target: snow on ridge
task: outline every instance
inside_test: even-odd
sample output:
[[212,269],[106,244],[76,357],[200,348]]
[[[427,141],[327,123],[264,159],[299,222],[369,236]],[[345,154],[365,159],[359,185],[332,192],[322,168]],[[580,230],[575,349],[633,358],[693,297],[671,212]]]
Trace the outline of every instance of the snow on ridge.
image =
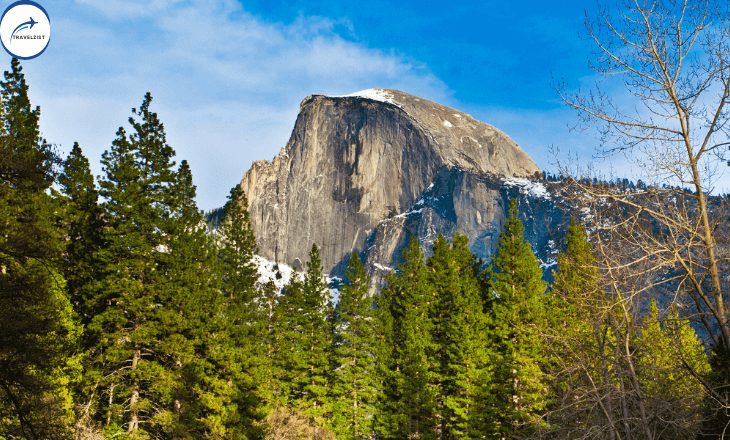
[[545,185],[541,183],[525,178],[520,178],[513,177],[502,179],[504,185],[518,187],[520,191],[520,193],[537,198],[550,199],[550,195]]
[[347,95],[339,96],[332,96],[335,97],[357,97],[371,99],[376,101],[383,102],[395,105],[399,107],[401,106],[394,100],[394,96],[390,93],[383,89],[375,88],[364,90]]
[[[395,96],[383,88],[374,88],[370,89],[364,90],[347,95],[325,95],[333,98],[352,97],[369,99],[380,102],[391,104],[399,108],[407,114],[412,119],[417,122],[419,121],[411,115],[403,108],[399,102],[395,101]],[[415,99],[415,101],[420,101],[420,99]]]

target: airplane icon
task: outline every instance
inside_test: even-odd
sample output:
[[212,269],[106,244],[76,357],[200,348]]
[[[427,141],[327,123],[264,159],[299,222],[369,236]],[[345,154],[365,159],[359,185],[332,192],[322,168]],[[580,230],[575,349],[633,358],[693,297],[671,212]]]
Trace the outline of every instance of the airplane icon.
[[32,29],[33,26],[39,22],[35,21],[34,21],[32,17],[28,17],[31,19],[29,21],[22,23],[16,27],[11,36],[10,44],[12,43],[12,39],[15,34],[16,33],[21,30],[28,28],[28,29]]

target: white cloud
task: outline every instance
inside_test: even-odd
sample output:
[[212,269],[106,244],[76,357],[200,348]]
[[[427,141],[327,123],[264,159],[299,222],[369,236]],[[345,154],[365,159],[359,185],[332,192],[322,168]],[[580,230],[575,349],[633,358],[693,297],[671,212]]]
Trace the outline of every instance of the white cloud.
[[252,161],[272,158],[288,140],[302,98],[314,93],[340,95],[374,87],[395,88],[437,101],[447,100],[449,93],[445,85],[429,71],[428,67],[394,52],[370,48],[342,37],[333,31],[338,23],[322,17],[302,17],[290,24],[268,23],[244,10],[238,2],[231,0],[154,1],[150,2],[111,0],[104,1],[79,0],[74,4],[59,1],[44,3],[52,19],[52,35],[49,49],[39,58],[24,63],[33,104],[42,106],[42,130],[49,141],[59,143],[64,154],[77,139],[92,163],[96,174],[101,172],[98,161],[103,151],[108,149],[118,127],[126,124],[131,108],[139,106],[145,92],[150,91],[155,99],[153,107],[165,125],[169,143],[176,149],[179,159],[189,159],[198,187],[199,204],[206,209],[222,205],[229,189],[237,183]]
[[182,0],[106,0],[102,2],[95,0],[76,0],[76,3],[92,8],[101,13],[105,16],[112,19],[119,19],[149,17],[164,12],[174,6],[183,2]]

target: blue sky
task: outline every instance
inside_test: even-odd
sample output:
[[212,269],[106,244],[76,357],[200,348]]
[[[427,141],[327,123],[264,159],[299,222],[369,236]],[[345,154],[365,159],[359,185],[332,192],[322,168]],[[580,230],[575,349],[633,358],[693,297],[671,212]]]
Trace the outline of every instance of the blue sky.
[[[297,0],[285,2],[222,0],[40,0],[51,18],[52,34],[48,49],[40,57],[23,62],[33,104],[42,106],[41,126],[44,136],[65,155],[77,140],[91,162],[94,174],[101,174],[99,160],[103,151],[109,148],[119,126],[126,126],[132,107],[138,107],[147,90],[154,96],[153,108],[164,122],[170,145],[190,163],[198,190],[198,204],[206,210],[223,205],[228,193],[254,160],[273,158],[288,140],[302,99],[311,94],[347,94],[374,87],[399,89],[464,111],[506,132],[545,170],[555,169],[549,146],[576,153],[583,160],[590,160],[597,142],[594,133],[570,133],[567,126],[576,122],[575,114],[564,106],[551,86],[551,75],[564,78],[575,90],[596,81],[586,62],[591,45],[580,38],[586,11],[592,15],[595,2],[484,1],[459,3],[373,0],[355,2],[328,0]],[[11,56],[5,54],[6,70]]]

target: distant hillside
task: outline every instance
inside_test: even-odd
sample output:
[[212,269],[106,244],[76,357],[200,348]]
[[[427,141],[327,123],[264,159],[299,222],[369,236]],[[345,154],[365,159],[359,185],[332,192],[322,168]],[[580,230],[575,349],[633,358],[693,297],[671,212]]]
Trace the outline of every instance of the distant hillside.
[[217,228],[221,221],[225,213],[223,206],[212,210],[206,213],[206,222],[214,227],[212,228]]

